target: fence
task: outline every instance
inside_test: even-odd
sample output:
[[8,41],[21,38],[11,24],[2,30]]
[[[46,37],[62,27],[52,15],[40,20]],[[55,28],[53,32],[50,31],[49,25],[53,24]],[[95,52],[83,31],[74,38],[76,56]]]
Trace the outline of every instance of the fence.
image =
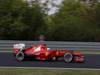
[[66,50],[100,50],[100,42],[68,42],[54,41],[20,41],[6,40],[0,40],[0,50],[7,50],[8,48],[8,50],[13,48],[13,44],[21,43],[25,43],[26,45],[26,47],[33,45],[40,44],[47,44],[47,48],[48,47],[52,49],[50,50],[55,49],[61,50],[59,49]]

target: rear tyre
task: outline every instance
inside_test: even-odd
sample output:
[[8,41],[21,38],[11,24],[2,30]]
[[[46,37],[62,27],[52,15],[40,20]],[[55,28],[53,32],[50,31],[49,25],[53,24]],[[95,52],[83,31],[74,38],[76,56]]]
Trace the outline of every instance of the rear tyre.
[[74,56],[70,53],[65,53],[64,56],[64,60],[66,63],[70,63],[72,61],[73,57]]
[[16,54],[16,57],[17,61],[21,62],[22,61],[24,60],[25,56],[23,52],[20,52]]

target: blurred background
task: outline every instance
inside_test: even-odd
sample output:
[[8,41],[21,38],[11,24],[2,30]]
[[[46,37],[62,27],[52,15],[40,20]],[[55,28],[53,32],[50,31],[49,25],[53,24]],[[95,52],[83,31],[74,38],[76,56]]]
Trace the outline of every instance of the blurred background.
[[41,38],[47,41],[83,41],[90,42],[88,41],[96,42],[100,42],[100,4],[100,0],[0,0],[0,40],[30,40],[34,41],[41,39]]

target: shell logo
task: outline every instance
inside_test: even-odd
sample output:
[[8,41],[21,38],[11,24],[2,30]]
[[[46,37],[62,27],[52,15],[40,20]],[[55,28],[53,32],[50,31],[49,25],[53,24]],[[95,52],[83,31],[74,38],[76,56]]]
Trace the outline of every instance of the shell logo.
[[49,53],[47,52],[46,51],[45,56],[48,56]]

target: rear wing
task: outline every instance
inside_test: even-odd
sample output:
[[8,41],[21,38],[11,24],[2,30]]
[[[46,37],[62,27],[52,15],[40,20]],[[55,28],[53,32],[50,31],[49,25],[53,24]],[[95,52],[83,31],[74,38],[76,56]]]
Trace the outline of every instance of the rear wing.
[[15,44],[13,45],[13,49],[24,49],[25,48],[25,44],[21,43],[17,44]]

